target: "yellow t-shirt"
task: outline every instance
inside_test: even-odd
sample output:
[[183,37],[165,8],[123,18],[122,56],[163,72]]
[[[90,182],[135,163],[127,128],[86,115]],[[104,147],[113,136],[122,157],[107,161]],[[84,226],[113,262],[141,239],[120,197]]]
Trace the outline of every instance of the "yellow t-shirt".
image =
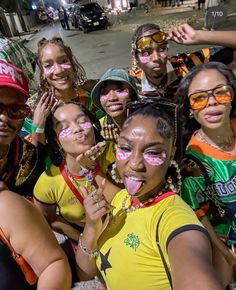
[[[61,176],[60,168],[55,166],[56,165],[51,165],[47,170],[42,173],[37,182],[34,188],[34,197],[40,202],[44,203],[48,205],[57,205],[59,209],[60,213],[65,220],[76,225],[80,225],[85,222],[85,214],[83,206],[78,200],[71,190],[67,185],[62,175]],[[88,181],[84,178],[77,179],[79,183],[86,187],[88,186]],[[77,188],[76,184],[70,179],[76,188]]]
[[[167,247],[171,239],[182,232],[198,228],[200,230],[205,232],[205,230],[190,207],[177,195],[172,195],[165,198],[154,205],[127,213],[122,208],[122,202],[127,193],[126,189],[122,189],[113,199],[112,204],[115,208],[109,224],[98,241],[98,245],[100,252],[97,261],[97,266],[102,275],[108,290],[115,290],[170,290],[170,286],[166,274],[156,243],[156,229],[158,221],[162,215],[159,227],[159,241],[167,264],[170,270],[169,258],[168,260]],[[130,203],[127,200],[126,207]]]

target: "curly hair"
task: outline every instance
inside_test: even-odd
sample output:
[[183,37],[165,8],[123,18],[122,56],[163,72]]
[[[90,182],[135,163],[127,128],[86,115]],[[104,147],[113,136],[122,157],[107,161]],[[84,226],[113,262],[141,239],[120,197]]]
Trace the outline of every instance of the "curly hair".
[[64,51],[68,58],[71,64],[76,76],[77,80],[77,82],[79,85],[84,83],[86,80],[86,74],[84,69],[82,65],[81,65],[73,54],[71,48],[65,44],[61,37],[54,37],[51,39],[42,38],[38,43],[38,49],[36,58],[36,62],[40,70],[40,85],[43,92],[48,91],[48,85],[47,81],[44,80],[43,75],[43,70],[41,60],[42,52],[45,47],[49,44],[53,44],[58,46]]
[[103,141],[103,139],[101,135],[100,136],[101,126],[99,120],[97,119],[95,115],[88,110],[83,104],[73,101],[67,101],[65,102],[58,102],[54,107],[50,114],[47,118],[45,126],[45,135],[47,150],[49,153],[50,158],[52,162],[55,166],[59,166],[61,163],[63,159],[63,153],[58,145],[56,132],[54,131],[53,124],[53,117],[55,112],[58,108],[62,107],[67,104],[74,104],[78,106],[81,110],[90,120],[93,125],[96,143],[97,142]]
[[[188,73],[181,81],[179,85],[175,95],[179,108],[181,112],[181,121],[183,133],[183,145],[185,149],[192,135],[196,130],[200,128],[200,124],[193,118],[192,119],[189,117],[190,111],[190,105],[188,95],[189,87],[197,74],[203,71],[212,70],[216,70],[226,78],[227,84],[231,86],[233,90],[234,96],[236,96],[236,78],[234,74],[225,64],[218,62],[211,62],[207,63],[203,63],[191,69]],[[232,105],[231,114],[230,112],[230,117],[236,117],[236,98],[233,98]],[[211,86],[214,87],[214,84]]]

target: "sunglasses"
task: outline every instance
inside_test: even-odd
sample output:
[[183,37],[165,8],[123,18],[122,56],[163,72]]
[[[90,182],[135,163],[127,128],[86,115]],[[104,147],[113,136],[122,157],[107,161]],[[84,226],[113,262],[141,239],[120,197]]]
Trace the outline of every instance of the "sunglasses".
[[229,103],[232,101],[233,97],[233,90],[231,86],[227,85],[222,85],[215,88],[208,90],[194,93],[189,95],[189,99],[190,107],[191,109],[196,110],[202,109],[206,107],[210,96],[213,96],[218,103],[220,104],[224,104]]
[[158,44],[162,43],[166,41],[167,41],[167,34],[164,32],[162,31],[158,31],[150,35],[146,36],[144,36],[141,38],[136,42],[136,46],[138,50],[142,50],[147,47],[149,46],[152,41],[156,42]]
[[146,106],[151,106],[155,108],[168,114],[169,117],[173,120],[174,124],[174,130],[175,134],[174,139],[174,144],[176,144],[177,136],[177,113],[178,115],[177,109],[177,105],[171,102],[166,100],[162,97],[159,95],[155,96],[151,96],[145,97],[141,95],[139,95],[140,100],[132,101],[128,102],[126,106],[127,110],[127,116],[131,115],[133,113],[137,110]]
[[30,112],[31,111],[29,106],[25,104],[23,105],[17,104],[5,105],[1,103],[0,104],[0,114],[5,111],[7,113],[8,117],[14,120],[18,120],[23,119],[28,116],[29,116]]

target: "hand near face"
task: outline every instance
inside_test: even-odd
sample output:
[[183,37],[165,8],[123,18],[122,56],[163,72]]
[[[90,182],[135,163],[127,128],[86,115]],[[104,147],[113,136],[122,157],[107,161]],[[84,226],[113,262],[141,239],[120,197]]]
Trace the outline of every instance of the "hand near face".
[[97,238],[98,238],[106,227],[109,221],[109,214],[111,211],[113,207],[107,202],[103,194],[103,193],[105,186],[105,179],[104,179],[98,189],[90,193],[89,194],[87,190],[85,187],[81,186],[80,187],[81,192],[84,198],[84,207],[86,215],[86,227],[91,229],[95,234],[96,232]]
[[102,155],[106,147],[106,143],[107,142],[103,141],[101,142],[100,142],[84,153],[79,155],[76,159],[76,160],[80,165],[82,167],[88,169],[92,169],[94,168],[96,159],[101,155]]
[[55,100],[52,94],[48,93],[44,93],[41,98],[35,109],[33,119],[33,124],[40,128],[44,128],[45,123],[46,119],[50,112],[53,105],[54,105],[55,101]]
[[192,45],[190,44],[195,44],[197,40],[197,31],[188,24],[186,23],[179,26],[171,28],[167,33],[168,35],[168,39],[171,40],[175,41],[176,43],[183,44]]

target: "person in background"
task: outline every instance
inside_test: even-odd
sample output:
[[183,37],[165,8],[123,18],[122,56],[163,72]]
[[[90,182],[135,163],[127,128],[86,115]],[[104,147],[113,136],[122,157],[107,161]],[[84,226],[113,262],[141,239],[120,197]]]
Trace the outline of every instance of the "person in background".
[[[68,262],[63,252],[60,248],[52,232],[43,217],[32,203],[24,198],[8,190],[5,186],[3,182],[0,182],[0,270],[0,289],[23,290],[69,290],[71,287],[71,274]],[[24,267],[25,272],[23,272],[17,262],[19,259]]]
[[70,28],[68,20],[69,20],[68,17],[66,9],[63,7],[61,7],[61,8],[63,12],[64,16],[65,28],[66,26],[67,30],[70,30]]
[[25,140],[23,141],[18,135],[21,129],[24,120],[30,113],[30,109],[26,102],[29,97],[28,83],[26,77],[20,69],[5,61],[0,60],[0,180],[4,182],[10,190],[12,190],[22,195],[32,195],[34,185],[39,176],[44,169],[44,165],[38,155],[42,154],[41,145],[37,148],[33,145]]
[[[165,290],[176,289],[205,289],[218,290],[223,289],[211,264],[211,246],[207,232],[198,220],[191,209],[180,197],[177,193],[181,187],[179,171],[177,164],[173,159],[176,152],[176,106],[169,103],[151,102],[153,103],[143,101],[132,104],[130,108],[136,109],[124,122],[119,139],[116,160],[118,170],[126,188],[117,193],[112,201],[111,205],[102,193],[101,187],[92,195],[83,190],[85,197],[84,204],[86,212],[86,224],[83,232],[80,237],[77,250],[77,258],[78,270],[82,279],[88,279],[100,272],[109,290],[159,289]],[[104,225],[105,217],[110,219],[108,226]],[[94,195],[99,204],[98,208],[95,202]],[[176,169],[175,173],[170,170],[174,168]]]
[[[181,80],[192,67],[204,62],[215,61],[219,61],[228,65],[232,63],[235,58],[235,51],[236,45],[234,40],[236,36],[236,31],[214,31],[216,32],[197,30],[193,29],[190,25],[185,24],[172,28],[166,34],[157,24],[145,23],[137,28],[132,39],[132,47],[133,65],[129,72],[136,80],[136,84],[139,91],[142,95],[147,96],[153,94],[165,97],[174,101],[173,97]],[[168,40],[172,40],[178,43],[190,45],[195,44],[210,44],[227,46],[227,48],[218,47],[210,48],[205,48],[195,52],[189,53],[180,53],[180,55],[168,57]]]
[[218,272],[219,277],[223,282],[226,287],[232,280],[232,275],[235,270],[236,258],[234,251],[236,243],[236,232],[235,228],[236,222],[236,192],[235,181],[236,171],[235,167],[236,151],[236,101],[235,97],[236,93],[236,79],[234,74],[224,64],[217,62],[212,62],[200,65],[191,70],[181,82],[176,93],[181,112],[184,117],[182,123],[185,134],[184,135],[185,145],[187,142],[186,153],[186,157],[183,163],[183,181],[181,193],[182,198],[192,207],[203,224],[208,230],[212,240],[213,248],[213,262]]
[[61,26],[64,30],[65,28],[64,13],[62,9],[60,8],[56,9],[58,10],[58,14],[59,20],[61,24]]
[[201,29],[206,30],[215,30],[215,17],[213,17],[210,13],[209,8],[216,7],[220,4],[220,0],[205,0],[205,10],[204,27]]

